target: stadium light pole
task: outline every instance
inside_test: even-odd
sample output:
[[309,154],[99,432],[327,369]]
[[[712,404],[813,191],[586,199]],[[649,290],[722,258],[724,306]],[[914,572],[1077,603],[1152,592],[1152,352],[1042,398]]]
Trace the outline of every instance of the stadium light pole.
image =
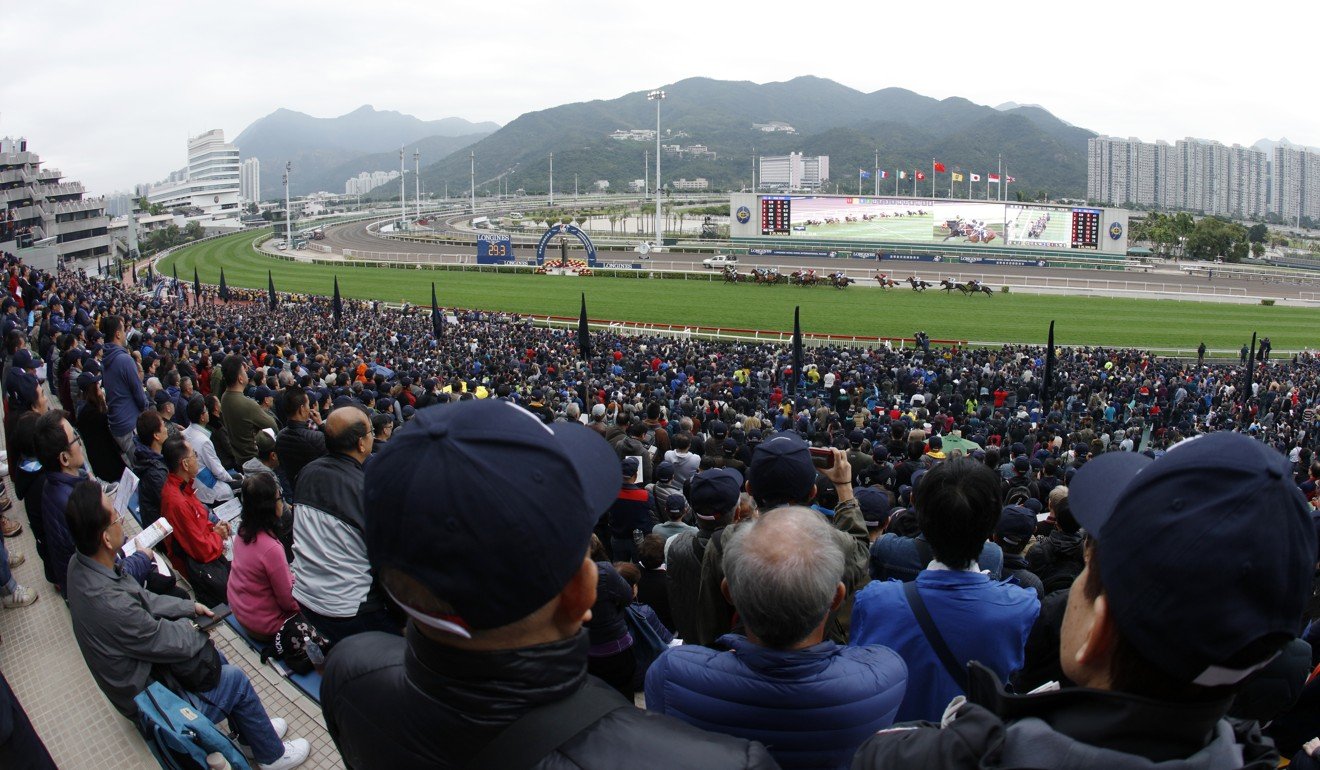
[[470,205],[471,213],[475,213],[475,152],[470,150]]
[[292,220],[290,190],[291,161],[286,161],[286,170],[283,179],[286,195],[286,247],[291,250],[293,249],[292,234],[291,226]]
[[399,224],[399,230],[405,229],[406,211],[406,179],[405,156],[405,149],[401,146],[399,151],[400,163],[401,199],[401,216]]
[[553,153],[549,153],[549,188],[548,205],[553,206],[554,202],[553,171]]
[[420,179],[419,170],[419,165],[420,153],[419,149],[415,148],[413,156],[415,169],[415,192],[416,220],[419,221],[421,217]]
[[660,249],[662,242],[661,199],[662,184],[661,179],[661,142],[660,119],[660,104],[667,96],[665,90],[657,89],[648,93],[648,100],[656,102],[656,117],[657,121],[656,138],[657,152],[656,163],[655,228],[655,240],[653,248]]

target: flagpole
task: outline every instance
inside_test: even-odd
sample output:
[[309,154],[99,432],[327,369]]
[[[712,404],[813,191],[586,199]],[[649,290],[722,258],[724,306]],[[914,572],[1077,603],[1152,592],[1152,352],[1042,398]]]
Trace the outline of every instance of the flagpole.
[[1002,153],[1000,153],[998,157],[999,177],[1000,188],[999,189],[999,199],[1003,201],[1003,172]]
[[875,151],[875,157],[873,171],[875,175],[874,180],[874,193],[878,198],[879,194],[879,180],[878,153],[878,147]]
[[858,177],[858,196],[860,197],[862,193],[862,190],[863,170],[859,168]]
[[931,198],[933,199],[936,197],[935,192],[936,179],[935,166],[935,160],[936,159],[932,158],[931,173]]
[[895,178],[895,196],[898,197],[899,195],[899,173],[896,169]]

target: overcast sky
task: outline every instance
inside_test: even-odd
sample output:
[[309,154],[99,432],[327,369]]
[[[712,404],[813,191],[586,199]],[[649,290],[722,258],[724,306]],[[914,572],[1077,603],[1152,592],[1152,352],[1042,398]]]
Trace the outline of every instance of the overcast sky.
[[1105,134],[1169,140],[1193,136],[1246,145],[1267,137],[1320,146],[1320,109],[1315,105],[1309,35],[1320,15],[1315,5],[1264,0],[1252,4],[1131,2],[913,2],[909,3],[811,2],[526,2],[270,1],[97,3],[60,0],[0,0],[3,61],[0,80],[0,136],[26,136],[45,161],[100,194],[159,179],[185,163],[186,137],[218,127],[232,140],[247,124],[281,107],[329,118],[368,104],[433,119],[451,116],[505,123],[525,112],[578,101],[609,98],[695,76],[764,83],[815,74],[867,92],[896,85],[938,98],[958,95],[989,106],[1008,101],[1040,104],[1068,122]]

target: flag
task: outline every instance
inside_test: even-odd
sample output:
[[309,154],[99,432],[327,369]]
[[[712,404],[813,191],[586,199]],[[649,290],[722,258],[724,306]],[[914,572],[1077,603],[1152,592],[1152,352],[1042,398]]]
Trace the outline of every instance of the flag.
[[591,357],[591,345],[585,300],[585,293],[582,293],[580,315],[578,328],[579,358],[583,361],[589,361]]
[[795,306],[794,321],[794,329],[792,347],[792,378],[789,383],[789,394],[796,394],[797,386],[803,367],[802,338],[800,324],[800,306]]
[[147,281],[149,287],[154,279],[154,273],[153,264],[150,260],[147,267]]
[[278,307],[278,302],[275,288],[273,282],[273,277],[270,270],[268,270],[268,299],[269,309],[273,311]]
[[332,309],[335,327],[340,329],[342,313],[342,301],[338,282],[337,275],[334,278]]
[[196,266],[194,269],[194,305],[196,305],[200,302],[201,294],[201,286]]
[[172,276],[175,282],[177,283],[179,279],[177,273],[177,263],[172,263]]
[[1009,184],[1016,182],[1016,181],[1015,177],[1009,176],[1008,175],[1005,179],[1006,183],[1011,183]]
[[977,182],[981,181],[981,175],[974,173],[970,173],[970,181]]
[[926,177],[924,172],[920,171],[915,171],[915,179],[922,182]]
[[1252,395],[1252,389],[1254,377],[1254,371],[1256,366],[1255,362],[1257,350],[1257,335],[1253,331],[1249,356],[1246,363],[1247,369],[1247,376],[1246,385],[1243,391],[1242,406],[1243,404],[1243,423],[1244,427],[1250,424],[1250,416],[1248,403]]
[[870,172],[863,170],[859,170],[859,174],[861,179],[866,179],[870,178]]
[[946,173],[946,168],[943,163],[939,162],[933,163],[933,168],[934,172],[939,173]]
[[226,303],[230,302],[230,294],[227,285],[223,268],[221,268],[219,287],[219,295],[222,301]]
[[1051,406],[1050,395],[1055,358],[1054,331],[1054,321],[1052,320],[1049,327],[1047,346],[1047,352],[1041,393],[1042,415],[1048,415]]
[[908,176],[908,172],[904,171],[899,171],[898,174],[898,178],[901,179],[906,179]]
[[97,273],[98,277],[104,275],[104,269],[101,261],[98,257],[98,264]]
[[964,177],[962,173],[954,172],[950,175],[953,182],[960,182],[964,181]]
[[882,170],[878,172],[879,176],[879,178],[884,179],[888,178],[889,176],[888,172],[883,170]]
[[432,305],[431,315],[433,334],[437,341],[443,341],[444,323],[444,318],[438,307],[434,282],[432,282]]
[[1001,179],[999,174],[995,173],[989,173],[987,176],[987,183],[1000,183]]

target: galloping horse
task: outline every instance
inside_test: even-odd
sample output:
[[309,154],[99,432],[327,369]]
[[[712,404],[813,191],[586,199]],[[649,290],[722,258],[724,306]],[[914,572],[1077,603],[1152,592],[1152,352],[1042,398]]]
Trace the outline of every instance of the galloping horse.
[[955,289],[960,291],[963,295],[967,295],[970,290],[968,284],[958,283],[952,280],[952,279],[941,279],[940,288],[948,293]]
[[842,272],[838,272],[829,276],[829,280],[832,286],[837,289],[844,289],[850,284],[857,281]]
[[874,278],[880,286],[882,288],[888,289],[897,287],[899,283],[896,279],[891,279],[884,273],[877,271]]
[[723,270],[723,274],[724,282],[731,283],[738,283],[744,281],[745,277],[739,273],[735,267],[725,267]]
[[913,276],[909,276],[907,281],[911,286],[914,291],[920,292],[932,287],[932,284],[924,280],[917,279]]

